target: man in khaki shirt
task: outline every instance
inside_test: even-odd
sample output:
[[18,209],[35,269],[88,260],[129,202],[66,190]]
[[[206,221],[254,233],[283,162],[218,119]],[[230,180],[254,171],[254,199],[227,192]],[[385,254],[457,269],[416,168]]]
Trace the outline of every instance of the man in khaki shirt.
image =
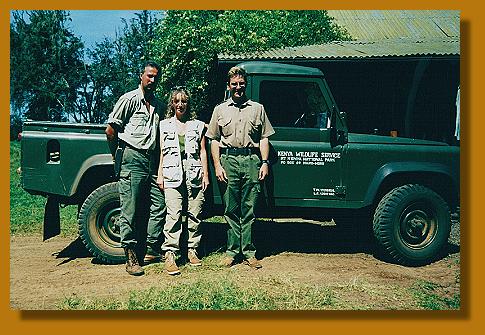
[[[112,154],[116,150],[116,146],[124,147],[118,184],[120,196],[120,241],[126,256],[126,271],[131,275],[140,275],[144,274],[140,259],[146,253],[145,262],[157,260],[160,256],[160,241],[166,213],[164,195],[156,183],[160,152],[159,142],[157,137],[160,119],[165,110],[164,105],[154,95],[160,73],[158,64],[148,61],[140,75],[140,84],[138,88],[127,93],[120,97],[109,116],[107,127],[105,131]],[[146,249],[141,239],[146,234]]]
[[235,258],[241,254],[245,260],[244,262],[251,267],[257,269],[263,267],[255,257],[256,250],[252,242],[252,225],[255,220],[254,209],[260,189],[260,184],[269,173],[269,139],[267,138],[275,133],[267,117],[263,105],[248,99],[245,93],[247,78],[244,68],[234,67],[229,70],[228,77],[228,88],[231,94],[231,98],[215,107],[206,136],[212,139],[211,146],[211,152],[214,163],[216,177],[222,186],[223,198],[225,208],[224,216],[229,225],[226,255],[223,261],[223,265],[229,267],[235,264]]

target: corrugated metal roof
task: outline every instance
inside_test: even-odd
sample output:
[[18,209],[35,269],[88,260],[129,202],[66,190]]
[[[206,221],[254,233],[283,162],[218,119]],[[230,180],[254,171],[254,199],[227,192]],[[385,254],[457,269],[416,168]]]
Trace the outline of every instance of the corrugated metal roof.
[[298,59],[336,59],[359,58],[409,56],[436,55],[441,56],[460,55],[460,43],[459,39],[424,40],[408,39],[400,39],[398,40],[370,41],[342,41],[316,45],[297,47],[292,47],[255,52],[236,54],[226,53],[217,55],[220,61],[237,60],[275,60]]
[[354,40],[375,40],[405,38],[430,39],[453,38],[460,38],[460,11],[454,10],[327,10],[328,14],[336,20],[334,22],[343,27],[347,30]]
[[275,60],[298,59],[336,59],[382,57],[440,55],[460,55],[460,12],[453,10],[328,10],[329,15],[335,18],[335,22],[347,30],[354,40],[334,42],[324,44],[276,49],[239,54],[227,53],[222,53],[217,56],[222,61],[239,60]]

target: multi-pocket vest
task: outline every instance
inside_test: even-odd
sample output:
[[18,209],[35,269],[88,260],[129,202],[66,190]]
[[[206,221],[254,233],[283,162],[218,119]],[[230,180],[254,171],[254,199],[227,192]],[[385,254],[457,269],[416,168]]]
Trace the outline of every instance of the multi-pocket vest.
[[185,174],[188,184],[192,187],[196,188],[201,187],[202,177],[202,165],[200,157],[200,143],[204,128],[204,122],[197,120],[186,121],[185,145],[186,163],[183,167],[175,117],[164,120],[160,122],[160,133],[163,144],[162,150],[163,158],[163,165],[164,187],[175,188],[181,185]]

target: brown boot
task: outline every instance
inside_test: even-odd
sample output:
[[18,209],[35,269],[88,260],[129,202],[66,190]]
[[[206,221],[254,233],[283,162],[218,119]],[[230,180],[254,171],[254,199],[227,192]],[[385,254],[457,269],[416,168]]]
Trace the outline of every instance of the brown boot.
[[165,254],[165,271],[170,275],[176,275],[180,274],[180,271],[176,263],[175,255],[173,251],[167,251]]
[[244,263],[251,267],[251,268],[258,269],[262,268],[262,264],[254,257],[250,257],[252,258],[246,259]]
[[126,270],[130,275],[139,276],[144,274],[144,270],[143,269],[140,265],[138,259],[134,250],[130,248],[125,248],[124,251],[125,251],[126,261]]
[[221,260],[220,266],[229,268],[235,264],[235,259],[232,257],[228,255],[225,255],[222,261]]
[[198,257],[197,253],[195,249],[188,249],[188,256],[189,264],[192,266],[201,266],[202,264],[201,260]]

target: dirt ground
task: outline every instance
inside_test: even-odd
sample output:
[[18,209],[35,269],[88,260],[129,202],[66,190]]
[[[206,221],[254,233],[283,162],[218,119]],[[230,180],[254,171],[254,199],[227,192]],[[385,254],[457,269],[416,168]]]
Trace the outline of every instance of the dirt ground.
[[[379,309],[406,309],[406,302],[396,303],[392,290],[398,287],[410,287],[420,280],[435,283],[451,294],[459,293],[460,254],[459,249],[459,225],[454,224],[447,251],[447,256],[438,261],[423,267],[405,267],[381,261],[372,255],[372,246],[355,238],[355,234],[337,232],[334,227],[322,227],[314,224],[274,223],[265,223],[256,225],[255,240],[263,266],[260,270],[251,270],[241,264],[227,270],[245,279],[269,277],[290,278],[294,282],[311,283],[324,283],[329,286],[356,285],[379,288],[379,301],[369,302],[369,306]],[[132,277],[126,274],[123,264],[115,265],[100,264],[89,255],[78,238],[55,237],[42,243],[42,236],[35,236],[12,236],[10,240],[10,304],[13,309],[26,310],[44,310],[57,309],[60,302],[67,297],[98,298],[107,298],[124,294],[134,289],[141,289],[168,284],[173,278],[162,273],[152,271],[141,277]],[[204,242],[204,252],[209,253],[222,247],[224,243],[225,230],[219,225],[210,224],[205,227],[205,236],[212,236]],[[349,306],[353,306],[353,299],[363,299],[359,294],[347,296]]]

